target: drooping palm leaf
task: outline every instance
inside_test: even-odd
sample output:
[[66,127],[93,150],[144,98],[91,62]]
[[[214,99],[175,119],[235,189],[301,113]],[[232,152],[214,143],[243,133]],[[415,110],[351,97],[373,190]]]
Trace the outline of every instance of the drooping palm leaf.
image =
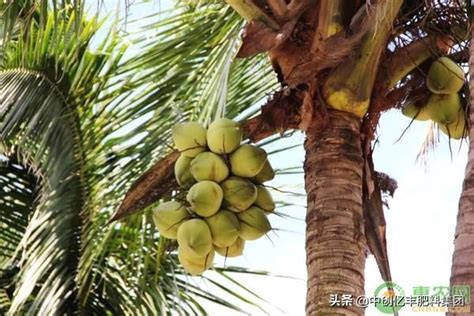
[[[78,263],[82,222],[80,216],[83,203],[83,196],[80,172],[81,158],[75,153],[79,152],[75,140],[79,133],[73,114],[48,79],[38,73],[18,69],[1,72],[2,88],[1,100],[2,124],[1,129],[2,139],[17,146],[20,157],[32,167],[43,183],[39,195],[39,200],[18,248],[22,253],[19,262],[20,268],[11,310],[20,310],[27,304],[32,293],[37,299],[28,306],[28,310],[46,313],[57,310],[65,311],[69,308],[75,309],[75,285],[74,278]],[[65,297],[59,305],[55,300],[59,297]]]
[[24,167],[18,164],[14,155],[11,160],[3,156],[0,162],[0,182],[2,189],[0,193],[0,296],[0,314],[5,314],[11,305],[11,301],[15,288],[15,281],[19,268],[18,256],[15,255],[15,250],[20,243],[25,232],[35,203],[38,185],[38,180]]
[[33,208],[37,192],[38,181],[27,169],[20,165],[14,159],[7,159],[5,156],[0,159],[0,185],[2,189],[0,192],[0,246],[3,250],[0,254],[0,263],[3,265],[5,261],[12,257],[17,246],[20,242],[28,224],[30,214]]

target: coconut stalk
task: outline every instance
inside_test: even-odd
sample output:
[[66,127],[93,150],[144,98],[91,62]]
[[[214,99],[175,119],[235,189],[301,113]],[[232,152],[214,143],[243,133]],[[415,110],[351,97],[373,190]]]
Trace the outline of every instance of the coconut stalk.
[[[343,12],[345,1],[341,0],[322,0],[320,3],[320,12],[324,12],[324,15],[320,14],[320,17],[318,25],[318,35],[322,38],[320,39],[325,39],[343,30],[344,28],[342,21],[343,17]],[[317,41],[314,42],[317,43]]]
[[399,0],[381,2],[377,5],[374,14],[373,24],[363,38],[358,57],[351,60],[347,63],[342,64],[335,69],[325,83],[324,90],[325,100],[331,107],[355,114],[360,117],[364,116],[368,109],[371,95],[381,56],[385,49],[392,28],[392,24],[398,13],[403,1]]
[[429,58],[434,55],[435,52],[432,38],[425,38],[411,43],[396,54],[393,57],[390,61],[385,78],[387,90],[393,89],[396,85],[399,82],[415,68],[419,66]]

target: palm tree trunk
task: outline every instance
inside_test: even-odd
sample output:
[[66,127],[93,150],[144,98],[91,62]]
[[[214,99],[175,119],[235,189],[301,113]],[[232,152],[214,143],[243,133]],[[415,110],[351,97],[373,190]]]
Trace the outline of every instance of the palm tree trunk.
[[[470,92],[469,105],[469,151],[462,191],[459,203],[459,209],[457,217],[457,224],[455,234],[450,284],[451,286],[462,285],[468,285],[474,288],[474,168],[473,170],[474,162],[474,39],[474,28],[471,27],[470,57],[469,60],[469,88]],[[473,315],[468,311],[465,313],[448,313],[448,315]],[[474,312],[474,306],[472,298],[471,301],[470,310]]]
[[330,301],[331,294],[350,294],[354,297],[364,294],[364,272],[367,249],[362,218],[362,189],[363,159],[360,135],[360,118],[350,113],[334,110],[328,110],[329,126],[319,133],[309,129],[305,143],[306,156],[305,163],[305,184],[307,195],[307,213],[306,222],[307,226],[306,241],[308,284],[306,307],[306,315],[364,315],[364,310],[355,306],[331,306]]

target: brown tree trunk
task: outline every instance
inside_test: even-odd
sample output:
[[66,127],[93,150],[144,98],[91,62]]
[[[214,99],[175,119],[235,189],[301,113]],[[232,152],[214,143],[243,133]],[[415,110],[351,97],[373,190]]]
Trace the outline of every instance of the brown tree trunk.
[[307,226],[306,241],[308,284],[306,307],[306,315],[364,315],[364,310],[355,306],[330,306],[330,294],[350,294],[354,297],[364,294],[364,272],[367,249],[362,218],[362,190],[363,158],[360,134],[360,119],[352,114],[335,110],[328,110],[329,124],[321,133],[309,129],[305,143],[306,156],[304,168],[305,172],[305,184],[307,195],[307,213],[306,222]]
[[[474,172],[473,168],[474,164],[474,39],[474,28],[471,28],[471,36],[469,66],[470,79],[469,84],[470,95],[469,100],[469,151],[462,191],[459,203],[459,209],[457,217],[457,223],[454,242],[454,251],[452,261],[451,277],[450,282],[451,286],[464,285],[469,285],[474,290]],[[472,315],[474,310],[473,300],[471,298],[470,310],[465,313],[448,313],[448,315]]]

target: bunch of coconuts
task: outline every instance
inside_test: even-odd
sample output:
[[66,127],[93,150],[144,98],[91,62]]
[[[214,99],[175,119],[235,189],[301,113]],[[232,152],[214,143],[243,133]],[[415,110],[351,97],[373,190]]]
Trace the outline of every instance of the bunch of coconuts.
[[275,204],[269,191],[262,184],[274,178],[275,173],[268,160],[265,150],[249,144],[240,144],[242,139],[242,131],[237,122],[223,118],[212,122],[208,129],[195,122],[187,122],[174,126],[172,134],[175,145],[181,153],[175,164],[174,171],[177,182],[186,194],[185,199],[161,203],[153,212],[153,219],[161,235],[171,239],[177,239],[178,247],[178,259],[186,271],[193,275],[201,274],[213,264],[215,252],[226,257],[236,257],[242,255],[246,241],[258,239],[270,231],[271,227],[267,215],[274,211]]
[[460,139],[467,136],[466,124],[461,99],[458,93],[464,85],[464,72],[462,68],[453,61],[447,57],[441,57],[432,64],[427,75],[426,84],[428,88],[432,93],[425,105],[419,106],[413,103],[409,103],[402,109],[402,113],[411,118],[418,120],[425,121],[430,119],[437,123],[442,132],[454,139]]

